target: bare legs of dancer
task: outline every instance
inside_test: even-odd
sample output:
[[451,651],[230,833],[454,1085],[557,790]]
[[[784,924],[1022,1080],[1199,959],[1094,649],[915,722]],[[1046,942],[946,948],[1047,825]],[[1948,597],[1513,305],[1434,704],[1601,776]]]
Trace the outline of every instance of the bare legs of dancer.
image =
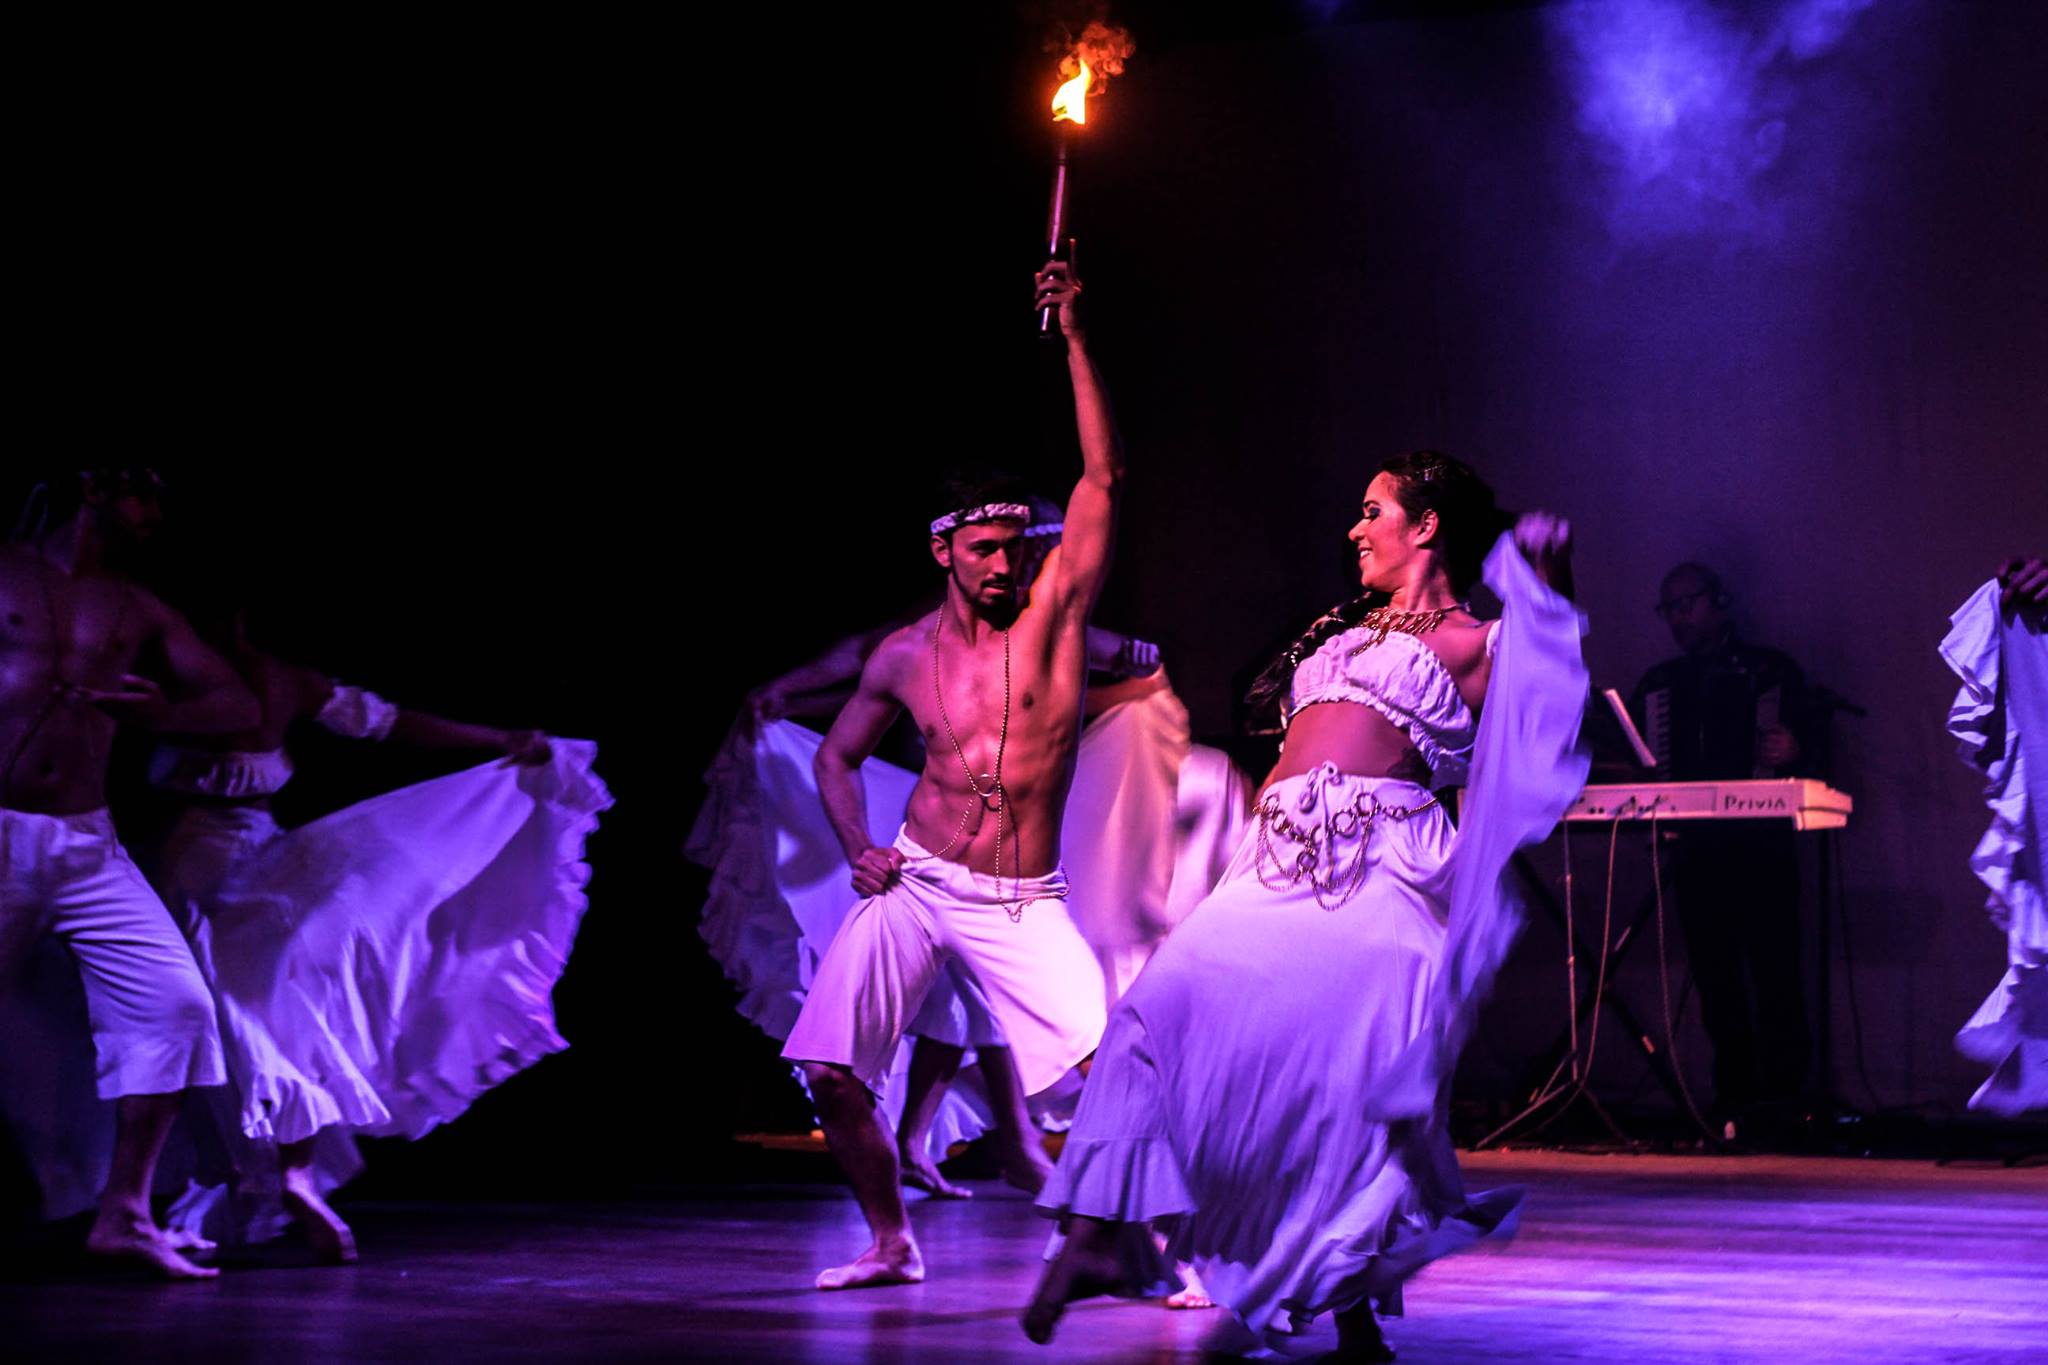
[[978,1055],[995,1113],[997,1159],[1005,1181],[1034,1196],[1042,1190],[1052,1171],[1029,1113],[1019,1073],[1011,1050],[1007,1047],[983,1048]]
[[972,1191],[944,1179],[929,1152],[929,1134],[947,1088],[952,1084],[964,1060],[965,1048],[921,1037],[915,1038],[905,1091],[905,1107],[897,1144],[902,1183],[928,1192],[935,1198],[963,1199],[971,1197]]
[[822,1271],[815,1281],[819,1289],[834,1290],[889,1284],[921,1282],[925,1275],[921,1255],[913,1236],[899,1186],[900,1172],[897,1147],[876,1116],[872,1093],[846,1067],[807,1061],[801,1065],[830,1147],[844,1169],[875,1240],[854,1262]]
[[313,1170],[315,1139],[309,1138],[280,1146],[279,1157],[283,1204],[290,1215],[300,1227],[310,1246],[321,1259],[334,1264],[354,1263],[359,1257],[351,1229],[327,1203],[318,1187]]
[[[959,1072],[965,1049],[919,1037],[913,1049],[907,1084],[903,1126],[897,1143],[902,1182],[941,1198],[969,1198],[972,1192],[943,1178],[929,1153],[929,1133],[945,1090]],[[1035,1196],[1043,1187],[1052,1170],[1030,1115],[1011,1049],[991,1046],[978,1049],[977,1058],[985,1078],[994,1115],[994,1137],[999,1168],[1006,1182]]]
[[[96,1256],[143,1263],[170,1279],[214,1279],[219,1271],[189,1262],[169,1235],[157,1225],[150,1208],[150,1194],[156,1165],[170,1130],[182,1107],[183,1092],[122,1096],[116,1105],[116,1136],[108,1182],[87,1241],[87,1251]],[[192,1239],[190,1249],[211,1249],[209,1244]]]

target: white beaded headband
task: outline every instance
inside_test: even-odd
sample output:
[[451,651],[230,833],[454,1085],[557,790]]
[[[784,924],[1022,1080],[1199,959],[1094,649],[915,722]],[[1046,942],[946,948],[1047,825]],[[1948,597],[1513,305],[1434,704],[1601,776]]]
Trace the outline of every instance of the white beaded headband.
[[1030,523],[1031,507],[1022,503],[991,503],[950,513],[930,522],[931,535],[940,535],[964,525],[997,520],[1018,520]]

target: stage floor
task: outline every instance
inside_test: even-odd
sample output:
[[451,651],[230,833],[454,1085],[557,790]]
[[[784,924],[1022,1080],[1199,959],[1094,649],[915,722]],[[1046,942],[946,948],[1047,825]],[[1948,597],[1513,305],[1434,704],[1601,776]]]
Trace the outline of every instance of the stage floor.
[[[721,1360],[751,1362],[1147,1362],[1192,1361],[1215,1313],[1169,1313],[1153,1303],[1094,1300],[1071,1311],[1050,1351],[1026,1343],[1013,1320],[1033,1281],[1047,1226],[1015,1192],[983,1184],[974,1202],[912,1205],[932,1276],[921,1286],[822,1295],[808,1288],[813,1273],[865,1244],[858,1212],[844,1193],[825,1186],[760,1186],[675,1202],[575,1205],[351,1204],[365,1259],[348,1269],[304,1266],[282,1252],[236,1265],[211,1284],[161,1285],[54,1273],[0,1284],[0,1360],[405,1361]],[[1386,1326],[1404,1361],[2048,1361],[2048,1171],[1808,1158],[1608,1156],[1511,1153],[1466,1158],[1473,1188],[1521,1182],[1531,1190],[1518,1239],[1434,1264],[1409,1287],[1407,1317]],[[1304,1356],[1335,1342],[1324,1323],[1301,1343]]]

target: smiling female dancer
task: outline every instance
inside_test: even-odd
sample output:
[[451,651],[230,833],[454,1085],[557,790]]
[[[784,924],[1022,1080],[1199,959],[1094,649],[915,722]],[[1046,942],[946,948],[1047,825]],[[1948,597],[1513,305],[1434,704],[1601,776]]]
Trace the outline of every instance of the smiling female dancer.
[[[1218,889],[1177,928],[1113,1011],[1061,1161],[1039,1201],[1068,1231],[1022,1320],[1032,1340],[1048,1341],[1067,1301],[1153,1278],[1141,1225],[1167,1219],[1173,1256],[1191,1261],[1231,1318],[1211,1346],[1255,1353],[1334,1310],[1344,1358],[1388,1359],[1373,1311],[1399,1312],[1401,1283],[1428,1261],[1510,1224],[1519,1192],[1464,1195],[1445,1122],[1449,1077],[1473,1011],[1519,922],[1502,886],[1509,855],[1549,831],[1585,780],[1575,741],[1586,687],[1579,614],[1552,585],[1563,581],[1569,528],[1545,514],[1526,515],[1485,561],[1484,580],[1505,606],[1501,620],[1483,624],[1461,602],[1500,519],[1489,492],[1467,466],[1431,451],[1391,459],[1370,483],[1352,538],[1367,596],[1325,615],[1260,680],[1251,700],[1277,706],[1287,741]],[[1463,783],[1472,777],[1457,829],[1434,792]]]

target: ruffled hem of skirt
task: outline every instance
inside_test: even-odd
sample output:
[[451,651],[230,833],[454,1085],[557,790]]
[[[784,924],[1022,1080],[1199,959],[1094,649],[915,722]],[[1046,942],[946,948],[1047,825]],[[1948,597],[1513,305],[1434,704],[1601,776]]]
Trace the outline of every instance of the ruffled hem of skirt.
[[1233,1319],[1204,1341],[1205,1348],[1264,1360],[1288,1355],[1286,1343],[1303,1333],[1325,1312],[1341,1312],[1370,1298],[1381,1316],[1401,1316],[1404,1284],[1428,1264],[1466,1249],[1484,1238],[1503,1244],[1514,1237],[1525,1192],[1521,1187],[1505,1187],[1477,1194],[1451,1212],[1433,1216],[1412,1210],[1394,1218],[1377,1251],[1346,1250],[1307,1266],[1258,1303],[1236,1302],[1230,1296],[1232,1268],[1183,1244],[1184,1236],[1175,1237],[1167,1254],[1192,1261],[1212,1296],[1233,1311]]
[[[461,1115],[479,1096],[545,1057],[569,1046],[554,1026],[552,1000],[588,906],[585,842],[613,800],[593,769],[596,747],[585,741],[558,740],[556,762],[548,769],[520,773],[518,781],[547,813],[534,815],[555,822],[547,848],[552,877],[523,913],[524,933],[500,953],[481,997],[462,1013],[459,1027],[403,1073],[384,1073],[401,1050],[387,1041],[331,1035],[308,1055],[270,1039],[270,1047],[238,1046],[244,1057],[286,1057],[290,1067],[236,1078],[243,1091],[242,1124],[245,1135],[259,1141],[296,1142],[336,1125],[364,1135],[416,1138]],[[261,1029],[260,1019],[230,1020],[231,1029]]]
[[1054,1173],[1036,1202],[1048,1216],[1063,1217],[1070,1214],[1129,1223],[1141,1223],[1191,1212],[1197,1207],[1170,1144],[1163,1138],[1081,1139],[1070,1134]]
[[1962,683],[1950,709],[1947,726],[1965,762],[1985,776],[1984,798],[1991,820],[1971,855],[1970,867],[1989,893],[1987,907],[1994,923],[2008,935],[2008,972],[1954,1038],[1959,1053],[1994,1069],[1969,1102],[1971,1108],[2014,1116],[2048,1105],[2048,1038],[2027,1028],[2028,1021],[2048,1018],[2048,942],[2043,941],[2048,919],[2042,888],[2030,866],[2027,831],[2032,825],[2026,757],[2010,708],[2001,700],[2002,647],[1995,581],[1984,585],[1955,614],[1940,653]]

